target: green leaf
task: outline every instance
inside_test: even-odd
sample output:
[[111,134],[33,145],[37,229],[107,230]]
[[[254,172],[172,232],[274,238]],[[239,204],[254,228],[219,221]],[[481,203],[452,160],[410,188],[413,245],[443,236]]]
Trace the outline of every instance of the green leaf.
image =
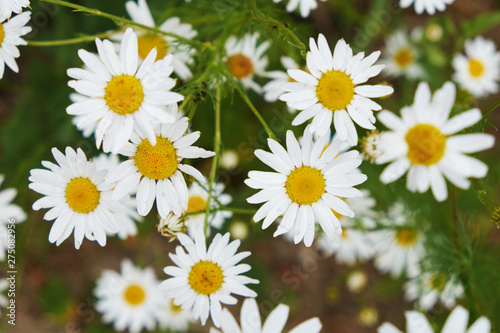
[[500,23],[500,11],[491,13],[485,14],[475,17],[474,19],[462,22],[462,28],[464,32],[464,38],[470,38],[476,36],[492,28]]

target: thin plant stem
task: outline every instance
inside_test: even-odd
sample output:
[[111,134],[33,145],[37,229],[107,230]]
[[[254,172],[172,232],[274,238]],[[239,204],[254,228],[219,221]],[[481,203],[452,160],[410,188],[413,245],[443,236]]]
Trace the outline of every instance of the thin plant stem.
[[487,109],[483,112],[483,118],[487,116],[490,113],[499,107],[500,107],[500,100],[497,101],[497,102],[492,105]]
[[239,94],[261,123],[264,128],[266,131],[269,137],[277,141],[279,141],[276,136],[262,116],[252,103],[249,98],[247,94],[242,90],[242,88],[235,84],[235,88]]
[[298,48],[299,48],[301,54],[304,59],[306,58],[306,47],[304,43],[297,37],[293,31],[288,28],[281,22],[277,20],[262,13],[257,9],[256,0],[251,0],[252,8],[252,14],[255,20],[278,28],[281,32],[290,37],[293,42],[288,42]]
[[28,46],[43,47],[58,46],[69,45],[87,42],[93,41],[97,38],[104,38],[109,36],[111,34],[108,32],[104,33],[103,33],[90,36],[83,36],[75,38],[61,40],[45,41],[28,41]]
[[165,35],[173,37],[182,43],[190,45],[197,48],[202,48],[204,44],[199,41],[186,38],[172,33],[166,32],[161,30],[156,27],[150,27],[128,19],[100,11],[101,10],[86,7],[61,0],[39,0],[44,2],[51,3],[75,9],[76,11],[85,13],[110,19],[116,22],[120,22],[126,25],[133,26],[159,34]]
[[209,176],[208,191],[207,205],[206,206],[204,227],[205,235],[207,235],[208,227],[208,219],[210,212],[211,207],[210,206],[215,179],[216,172],[218,164],[218,158],[220,154],[221,144],[221,119],[220,115],[221,109],[221,101],[222,89],[221,82],[218,82],[216,90],[215,105],[215,127],[214,146],[214,150],[215,154],[212,161],[211,171]]

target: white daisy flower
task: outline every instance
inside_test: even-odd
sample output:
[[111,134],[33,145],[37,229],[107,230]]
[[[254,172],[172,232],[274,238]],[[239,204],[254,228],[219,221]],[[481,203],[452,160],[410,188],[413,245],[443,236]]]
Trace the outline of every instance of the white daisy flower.
[[312,117],[311,131],[324,136],[333,120],[336,131],[341,139],[348,142],[353,146],[357,145],[358,137],[353,121],[362,127],[368,129],[376,129],[373,124],[376,120],[371,110],[381,110],[380,106],[369,98],[386,96],[393,92],[393,88],[385,85],[361,85],[370,78],[379,74],[385,65],[374,65],[380,55],[380,51],[374,52],[363,60],[364,52],[359,53],[354,56],[351,47],[342,39],[337,41],[333,55],[324,35],[320,34],[318,40],[318,47],[312,37],[310,41],[310,50],[307,54],[307,68],[310,73],[297,69],[289,69],[288,73],[296,82],[285,83],[282,87],[287,92],[281,96],[280,100],[285,101],[290,107],[301,110],[291,125],[300,125]]
[[[138,34],[138,46],[139,56],[141,60],[145,60],[153,48],[156,48],[158,60],[163,59],[169,54],[173,54],[172,64],[175,74],[183,80],[189,79],[192,75],[191,71],[188,66],[193,63],[192,55],[195,51],[187,45],[180,44],[174,37],[155,34],[148,31],[140,31]],[[126,1],[126,8],[127,12],[133,21],[149,27],[156,27],[154,20],[147,4],[146,0],[140,0],[136,1]],[[171,17],[158,26],[159,30],[177,35],[188,39],[192,39],[196,37],[197,33],[190,24],[181,23],[179,17]]]
[[127,143],[119,153],[129,157],[110,173],[107,182],[118,182],[112,198],[118,199],[129,193],[136,193],[138,215],[145,216],[151,211],[155,199],[160,217],[165,218],[171,212],[178,216],[188,208],[188,190],[183,173],[190,175],[200,182],[205,183],[204,176],[195,168],[186,164],[181,164],[183,158],[210,158],[214,153],[191,145],[201,136],[199,131],[194,132],[184,135],[188,127],[188,118],[185,117],[171,124],[158,124],[153,127],[156,145],[152,145],[149,137],[141,133],[131,133],[131,143]]
[[231,36],[226,40],[225,48],[227,57],[226,61],[232,75],[241,82],[244,87],[249,88],[260,94],[262,92],[262,88],[253,79],[254,75],[262,76],[266,76],[265,69],[268,63],[268,59],[264,54],[270,45],[269,41],[262,42],[258,47],[257,42],[259,35],[257,32],[252,34],[247,34],[241,39],[239,39],[235,36]]
[[166,330],[178,332],[187,332],[190,324],[194,322],[193,316],[191,310],[183,310],[181,306],[175,305],[172,299],[167,299],[165,310],[165,314],[159,318],[160,322],[159,326],[161,330]]
[[[317,0],[289,0],[289,1],[286,7],[286,11],[290,13],[294,11],[295,11],[298,7],[300,11],[300,15],[304,18],[308,17],[309,16],[311,11],[317,8],[318,6]],[[276,3],[278,3],[282,1],[283,0],[272,0]],[[324,2],[327,0],[322,0],[320,1]]]
[[396,77],[405,75],[410,78],[418,78],[422,77],[424,73],[422,67],[417,60],[419,56],[417,48],[412,45],[412,40],[404,30],[398,30],[386,39],[385,56],[379,61],[386,66],[384,69],[385,73],[389,76]]
[[[3,78],[5,67],[6,64],[13,72],[18,73],[19,69],[15,59],[21,55],[17,46],[22,45],[27,45],[27,42],[21,37],[31,32],[32,28],[26,25],[31,17],[31,12],[27,11],[14,17],[8,21],[4,22],[5,18],[0,18],[0,79]],[[5,5],[5,1],[7,1],[7,5],[13,2],[10,0],[3,0],[0,6],[1,15],[3,16],[3,6]]]
[[[471,327],[467,330],[467,326],[469,317],[469,312],[461,306],[457,306],[450,314],[445,323],[441,333],[490,333],[491,327],[491,323],[487,318],[483,317],[476,320]],[[407,333],[431,333],[435,332],[430,324],[424,314],[416,311],[408,311],[405,313],[406,319],[406,327]],[[393,325],[389,323],[385,323],[378,328],[378,333],[403,333]]]
[[[135,198],[128,198],[121,203],[126,207],[127,211],[125,212],[115,212],[115,217],[120,229],[117,234],[119,238],[126,239],[129,237],[137,235],[137,229],[136,222],[142,222],[143,218],[137,214],[137,206]],[[100,155],[92,159],[92,161],[95,165],[97,170],[107,170],[109,173],[115,169],[120,163],[118,156],[114,154],[100,154]],[[108,236],[114,235],[112,233],[106,232]]]
[[21,13],[23,8],[25,7],[29,7],[30,5],[30,1],[28,0],[2,0],[0,3],[0,22],[10,18],[13,13],[17,14]]
[[385,229],[371,233],[371,240],[374,245],[375,259],[374,264],[377,269],[383,273],[388,273],[395,278],[400,277],[404,271],[408,277],[416,277],[420,272],[420,267],[419,263],[425,254],[423,243],[424,238],[422,232],[413,226],[413,216],[409,214],[407,208],[400,203],[396,203],[389,209],[388,216],[389,221],[383,223],[394,228],[392,229]]
[[42,161],[42,165],[48,169],[31,169],[29,180],[29,188],[44,195],[32,205],[33,210],[38,210],[44,208],[51,208],[44,216],[45,221],[55,220],[49,234],[49,241],[59,246],[74,231],[74,238],[75,248],[80,249],[84,236],[91,241],[96,240],[103,247],[106,243],[106,232],[117,233],[120,229],[114,213],[119,212],[126,213],[126,208],[122,203],[112,199],[113,188],[117,185],[113,183],[108,183],[104,181],[107,174],[106,170],[98,171],[93,163],[89,162],[82,150],[78,148],[76,152],[71,148],[67,147],[64,155],[56,148],[52,148],[52,153],[58,165],[47,161]]
[[246,297],[254,297],[258,295],[245,285],[258,283],[260,281],[239,275],[248,271],[252,268],[247,264],[236,264],[251,254],[247,251],[235,254],[241,242],[237,239],[229,243],[229,232],[224,235],[216,234],[207,250],[205,236],[202,230],[198,228],[194,241],[184,233],[178,235],[181,246],[176,247],[176,254],[168,254],[176,266],[166,266],[164,272],[172,277],[162,282],[161,286],[166,292],[169,297],[174,298],[174,305],[181,305],[183,310],[192,310],[194,319],[199,319],[204,326],[210,313],[214,326],[220,327],[222,323],[222,310],[221,303],[232,305],[237,304],[237,299],[230,294],[234,294]]
[[374,253],[374,247],[371,241],[370,234],[365,231],[358,229],[366,227],[374,227],[376,223],[372,220],[376,217],[372,208],[375,206],[375,201],[370,195],[368,191],[363,191],[364,197],[358,197],[350,198],[344,201],[357,213],[355,219],[343,216],[335,212],[333,212],[340,222],[344,227],[341,235],[334,235],[334,238],[330,238],[326,234],[322,234],[318,239],[318,248],[325,253],[329,255],[335,254],[337,262],[349,265],[353,265],[357,262],[363,262],[371,258]]
[[324,232],[331,238],[342,233],[341,225],[333,211],[345,216],[354,217],[354,213],[347,203],[339,197],[346,198],[362,196],[361,192],[353,187],[362,183],[367,179],[366,175],[359,173],[356,169],[362,162],[357,151],[352,151],[340,153],[342,142],[338,139],[329,144],[330,136],[323,136],[314,142],[309,125],[305,130],[301,146],[297,141],[292,131],[288,130],[286,136],[287,150],[272,138],[267,140],[272,153],[256,149],[255,154],[259,159],[277,172],[249,171],[249,177],[245,182],[249,187],[262,190],[246,200],[250,203],[255,204],[264,203],[253,217],[255,222],[265,219],[261,228],[265,229],[271,225],[279,216],[284,215],[274,236],[281,235],[294,228],[295,232],[294,243],[304,240],[305,246],[310,246],[314,240],[315,228],[315,221],[318,221]]
[[455,69],[454,80],[457,82],[473,95],[477,97],[483,97],[498,92],[498,82],[500,79],[500,52],[497,51],[495,43],[491,40],[479,36],[472,40],[465,41],[465,55],[459,54],[454,57],[453,62],[454,71]]
[[425,311],[430,311],[439,300],[447,309],[453,308],[456,304],[456,300],[464,296],[464,288],[460,281],[455,277],[448,277],[445,273],[433,274],[426,272],[405,283],[405,299],[408,301],[413,301],[417,299],[419,307]]
[[[9,188],[4,190],[0,191],[0,261],[5,260],[5,255],[8,248],[9,242],[9,229],[8,225],[12,224],[11,222],[16,223],[14,224],[20,223],[26,220],[26,213],[18,205],[11,203],[17,194],[17,190],[13,188]],[[0,186],[4,180],[4,176],[0,174]]]
[[425,10],[429,15],[433,15],[438,11],[443,11],[446,9],[446,5],[450,5],[456,0],[400,0],[400,6],[403,8],[407,8],[413,4],[414,4],[416,14],[422,14]]
[[448,82],[431,97],[431,92],[428,84],[423,82],[418,85],[413,105],[402,109],[400,118],[390,112],[385,110],[380,113],[378,118],[390,130],[381,134],[377,147],[382,153],[376,160],[377,164],[392,162],[380,175],[380,180],[385,184],[395,181],[408,171],[407,182],[407,187],[410,191],[424,193],[431,187],[433,194],[437,201],[443,201],[448,197],[445,177],[458,187],[464,189],[469,188],[470,184],[468,177],[482,178],[487,174],[488,166],[482,162],[464,154],[477,152],[490,148],[494,145],[494,137],[488,134],[478,133],[451,136],[478,122],[483,117],[479,108],[467,111],[448,119],[455,101],[455,85]]
[[[267,72],[267,76],[272,79],[268,83],[263,86],[263,96],[266,102],[277,102],[280,96],[286,92],[282,88],[283,84],[295,81],[284,71],[278,70],[273,71]],[[283,55],[280,59],[282,66],[287,69],[298,69],[301,67],[291,58]]]
[[95,55],[82,49],[77,52],[88,69],[74,68],[68,69],[67,74],[76,80],[69,81],[68,85],[76,90],[81,96],[80,101],[71,104],[66,110],[68,114],[76,116],[75,122],[78,129],[89,132],[88,126],[92,126],[95,135],[97,148],[103,143],[103,151],[117,153],[131,137],[133,131],[144,133],[152,143],[156,145],[156,139],[153,128],[154,123],[172,123],[175,119],[175,114],[177,110],[177,102],[183,100],[183,95],[169,91],[174,87],[176,81],[169,77],[173,69],[171,65],[172,54],[161,60],[155,61],[157,52],[154,48],[139,67],[137,36],[130,27],[125,32],[118,57],[112,43],[108,40],[96,39],[96,44],[99,55]]
[[145,329],[150,331],[155,330],[159,321],[164,320],[166,304],[167,300],[164,293],[159,289],[160,282],[156,277],[153,269],[150,267],[143,269],[134,266],[130,260],[124,259],[121,263],[121,273],[111,270],[105,270],[97,281],[96,287],[94,293],[97,299],[95,307],[98,312],[102,313],[102,320],[106,323],[113,323],[115,331],[122,331],[127,329],[132,333],[138,333]]
[[[213,188],[210,203],[211,212],[208,218],[209,226],[219,229],[221,228],[225,220],[232,217],[233,213],[229,211],[219,210],[220,206],[219,203],[225,206],[232,202],[232,198],[229,194],[223,193],[225,186],[223,183],[216,183]],[[206,210],[208,198],[208,191],[196,182],[193,182],[188,190],[188,207],[185,213],[192,213]],[[204,229],[205,219],[205,212],[187,216],[185,223],[188,228],[188,235],[194,239],[196,229],[200,228]]]
[[[262,325],[259,310],[257,303],[255,299],[247,298],[243,303],[241,310],[240,320],[241,328],[232,314],[227,309],[223,309],[222,316],[222,325],[221,329],[223,333],[281,333],[286,325],[289,313],[289,306],[284,304],[280,304],[270,312],[263,324]],[[322,325],[320,321],[316,316],[302,323],[288,332],[293,333],[318,333],[322,330]],[[212,327],[210,333],[218,333],[220,332]]]

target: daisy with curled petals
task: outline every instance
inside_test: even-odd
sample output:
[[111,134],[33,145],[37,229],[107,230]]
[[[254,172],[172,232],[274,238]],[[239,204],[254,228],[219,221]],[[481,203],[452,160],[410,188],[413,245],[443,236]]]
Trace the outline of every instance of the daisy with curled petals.
[[[116,235],[121,239],[126,239],[129,237],[137,235],[137,229],[136,222],[142,222],[142,217],[137,214],[137,206],[135,198],[128,198],[121,203],[127,208],[127,212],[115,212],[115,217],[120,229]],[[111,154],[101,154],[93,159],[92,157],[92,162],[95,164],[98,171],[103,170],[107,170],[109,174],[119,165],[120,161],[117,155]],[[108,233],[107,231],[108,236],[113,235],[113,233]]]
[[159,288],[160,281],[156,278],[154,271],[151,267],[143,269],[134,266],[130,260],[124,259],[121,263],[121,273],[106,269],[98,280],[94,293],[97,299],[95,307],[103,316],[102,319],[105,323],[113,323],[115,331],[122,331],[127,329],[132,333],[138,333],[145,329],[151,331],[156,329],[158,323],[165,314],[163,310],[166,306],[166,298],[164,293]]
[[[224,223],[225,219],[232,217],[232,212],[219,209],[221,204],[226,206],[232,202],[232,197],[224,192],[225,185],[222,183],[217,183],[213,186],[210,205],[211,213],[209,214],[208,221],[209,226],[218,229],[220,229]],[[207,188],[206,189],[196,182],[193,182],[188,190],[188,207],[185,213],[191,213],[205,211],[207,207],[209,197]],[[205,220],[205,213],[198,213],[187,216],[185,223],[188,228],[188,235],[194,238],[196,228],[204,228]]]
[[371,233],[371,240],[374,245],[374,264],[377,269],[383,273],[389,273],[392,277],[397,278],[404,273],[409,277],[414,277],[420,274],[420,261],[425,254],[423,245],[424,237],[422,232],[414,226],[414,216],[408,212],[407,207],[398,202],[388,210],[388,218],[382,221],[383,224],[392,227]]
[[357,262],[363,262],[371,258],[374,253],[374,248],[371,239],[370,234],[362,229],[376,226],[373,219],[376,218],[373,209],[376,201],[371,197],[367,191],[363,191],[364,197],[356,197],[347,199],[346,202],[356,213],[356,219],[342,216],[334,211],[334,213],[339,220],[342,226],[349,228],[349,231],[344,227],[341,235],[335,235],[333,239],[323,233],[318,239],[318,249],[329,255],[335,254],[337,262],[349,265],[353,265]]
[[159,318],[160,323],[159,326],[161,330],[168,330],[176,332],[188,332],[189,325],[194,322],[193,316],[190,310],[183,310],[181,306],[175,305],[172,299],[168,299],[166,303],[165,311],[164,315]]
[[253,80],[254,75],[265,76],[265,68],[268,63],[268,59],[263,55],[270,45],[270,41],[266,41],[257,46],[257,41],[259,37],[259,33],[254,33],[252,34],[246,34],[241,40],[234,36],[229,37],[226,42],[225,47],[227,58],[227,65],[233,77],[241,82],[244,87],[249,88],[260,94],[262,91],[262,87]]
[[437,201],[443,201],[448,197],[445,177],[458,187],[464,189],[469,188],[470,184],[468,177],[482,178],[487,174],[488,166],[482,162],[464,154],[477,152],[490,148],[494,145],[494,137],[488,134],[480,133],[457,135],[453,135],[477,123],[482,117],[481,111],[477,109],[472,109],[448,119],[455,101],[455,85],[448,82],[431,97],[431,92],[428,84],[423,82],[418,85],[413,105],[402,109],[402,119],[390,112],[385,110],[380,113],[378,118],[390,131],[384,132],[380,135],[377,147],[382,154],[374,161],[378,164],[392,162],[380,175],[380,180],[385,184],[395,181],[408,171],[407,182],[407,187],[410,191],[424,193],[430,188]]
[[250,203],[257,204],[264,203],[253,217],[256,222],[264,219],[262,228],[266,230],[279,216],[283,217],[274,236],[281,235],[294,228],[295,232],[294,240],[296,244],[303,240],[306,246],[310,246],[314,239],[316,220],[324,231],[331,239],[343,232],[339,220],[333,212],[346,216],[354,217],[354,213],[347,203],[341,198],[350,198],[363,195],[361,192],[353,187],[362,183],[367,179],[366,175],[360,173],[356,170],[362,161],[357,151],[351,151],[340,153],[343,141],[335,140],[329,145],[330,136],[322,136],[318,140],[313,141],[309,125],[305,130],[301,146],[297,141],[292,131],[287,131],[286,137],[287,149],[271,138],[267,140],[272,153],[257,149],[254,154],[263,162],[275,170],[275,172],[249,171],[249,177],[245,182],[249,187],[262,190],[246,200]]
[[[223,310],[222,315],[223,319],[221,328],[223,333],[282,333],[286,324],[289,313],[289,307],[284,304],[279,304],[268,316],[262,325],[258,306],[255,299],[247,298],[242,305],[240,319],[241,328],[231,313],[226,309]],[[287,332],[292,333],[318,333],[322,330],[322,325],[319,319],[316,317],[306,321]],[[217,330],[212,328],[210,333],[221,333]]]
[[429,272],[425,272],[405,283],[405,299],[408,301],[413,301],[418,299],[418,304],[421,309],[428,311],[433,308],[438,301],[448,309],[453,308],[456,304],[456,300],[464,296],[464,289],[462,284],[456,277],[452,276],[449,277],[444,273],[433,274]]
[[433,15],[438,11],[443,11],[446,9],[446,5],[452,4],[455,0],[400,0],[400,6],[403,8],[407,8],[413,4],[414,4],[416,14],[422,14],[425,10],[429,15]]
[[139,67],[137,34],[129,27],[123,36],[119,56],[117,55],[112,42],[108,40],[102,41],[96,38],[98,56],[82,49],[78,51],[79,56],[86,65],[86,69],[76,68],[68,69],[67,74],[76,80],[70,80],[67,84],[83,96],[65,110],[68,114],[76,116],[75,123],[78,129],[89,132],[89,125],[93,127],[97,148],[102,144],[104,152],[110,152],[117,153],[130,138],[133,131],[140,131],[146,135],[153,145],[157,143],[153,127],[154,123],[172,123],[175,119],[175,114],[177,110],[177,102],[183,100],[183,95],[169,91],[175,86],[176,81],[170,77],[172,70],[172,54],[161,60],[155,61],[157,53],[156,49],[152,50]]
[[[175,73],[183,80],[189,79],[192,75],[188,65],[193,63],[192,55],[195,51],[187,45],[180,44],[174,37],[152,33],[147,31],[138,32],[138,46],[139,56],[141,60],[145,60],[153,48],[156,48],[157,54],[157,60],[164,59],[169,54],[173,54],[172,65]],[[126,8],[127,12],[133,21],[149,27],[156,27],[154,20],[147,4],[146,0],[140,0],[136,1],[126,1]],[[179,17],[171,17],[157,27],[160,30],[168,33],[172,33],[187,39],[193,39],[197,34],[190,24],[181,23]]]
[[[300,15],[304,18],[308,17],[311,11],[317,8],[318,6],[317,0],[289,0],[289,1],[286,7],[286,11],[290,13],[294,11],[295,9],[299,8],[300,12]],[[281,0],[272,0],[276,3],[283,1]],[[320,0],[324,2],[327,0]]]
[[281,96],[280,100],[285,101],[290,107],[301,110],[291,125],[300,125],[312,117],[311,132],[317,132],[320,136],[325,134],[333,121],[336,131],[341,139],[349,142],[353,147],[359,141],[353,121],[362,127],[368,129],[376,129],[373,124],[376,120],[371,110],[381,110],[380,106],[369,98],[387,96],[393,92],[393,88],[385,85],[361,85],[370,78],[379,74],[385,65],[374,65],[380,55],[380,51],[374,52],[364,59],[364,52],[359,53],[354,56],[351,47],[342,39],[337,42],[333,55],[324,35],[320,33],[317,46],[313,38],[310,39],[310,50],[307,54],[307,65],[308,73],[299,69],[288,69],[288,75],[297,82],[286,83],[281,87],[288,92]]
[[[8,21],[3,22],[6,18],[0,19],[0,79],[3,78],[5,67],[6,64],[13,72],[18,73],[19,69],[15,59],[21,55],[17,46],[22,45],[27,45],[27,42],[21,37],[31,32],[32,28],[26,25],[31,17],[31,12],[27,11],[14,17]],[[0,11],[4,3],[4,0],[0,6]],[[10,0],[7,0],[8,3]]]
[[192,310],[193,317],[200,320],[204,326],[210,314],[213,323],[216,327],[220,327],[222,323],[222,310],[221,303],[232,305],[237,304],[237,299],[230,294],[234,294],[246,297],[257,297],[256,293],[245,285],[259,283],[259,281],[240,275],[252,269],[248,264],[237,264],[243,259],[249,256],[251,252],[236,252],[241,242],[237,239],[229,243],[229,232],[224,235],[216,234],[207,250],[205,236],[201,229],[197,229],[194,241],[185,234],[179,234],[178,238],[182,246],[176,247],[176,254],[169,255],[176,266],[166,266],[164,272],[172,277],[162,282],[161,287],[168,295],[174,299],[174,304],[182,306],[183,310]]
[[384,70],[387,75],[392,77],[405,76],[412,78],[419,78],[423,76],[423,70],[417,61],[419,56],[417,48],[412,43],[413,36],[408,36],[408,33],[402,30],[398,30],[386,39],[386,45],[385,56],[381,59],[380,63],[385,64]]
[[[441,333],[490,333],[491,327],[490,321],[484,317],[477,319],[467,331],[469,312],[461,306],[457,306],[450,314],[445,323]],[[423,313],[415,311],[408,311],[405,313],[406,319],[406,327],[407,333],[434,333],[434,330]],[[385,323],[378,328],[378,333],[403,333],[393,325],[389,323]]]
[[[9,244],[8,240],[9,238],[9,229],[10,229],[9,225],[11,225],[22,222],[26,219],[26,213],[17,205],[12,203],[12,200],[17,196],[17,190],[13,188],[10,188],[0,191],[0,261],[3,261],[5,258],[5,254]],[[4,180],[4,176],[0,174],[0,186]]]
[[205,184],[205,178],[198,170],[189,165],[181,164],[182,158],[210,158],[214,153],[192,145],[201,136],[199,131],[194,132],[184,135],[188,127],[188,118],[184,117],[171,124],[159,124],[153,127],[156,145],[152,145],[150,138],[142,132],[132,133],[131,142],[125,145],[120,154],[128,156],[129,160],[123,162],[111,172],[107,180],[109,182],[118,182],[112,198],[118,199],[129,193],[136,193],[138,215],[145,216],[150,212],[155,201],[160,217],[165,219],[171,211],[178,216],[188,208],[188,190],[183,173],[190,175],[200,182]]
[[23,8],[25,7],[29,7],[31,1],[27,0],[2,0],[0,3],[0,21],[3,21],[10,18],[13,12],[14,13],[19,14],[21,13]]
[[31,169],[29,180],[29,188],[44,195],[32,205],[33,210],[38,210],[44,208],[51,208],[44,216],[45,221],[55,220],[49,234],[49,241],[59,246],[74,231],[74,240],[75,248],[80,249],[84,236],[91,241],[96,240],[102,246],[106,246],[106,232],[117,233],[120,229],[116,220],[116,212],[127,213],[126,207],[121,203],[111,198],[116,183],[108,183],[104,181],[108,172],[104,170],[97,171],[95,164],[88,161],[82,150],[78,148],[76,152],[71,148],[67,147],[64,155],[58,149],[53,148],[52,153],[58,165],[47,161],[42,161],[42,165],[48,169]]
[[473,95],[477,97],[484,97],[490,94],[495,94],[498,90],[498,82],[500,79],[500,52],[497,51],[495,43],[491,40],[486,39],[481,36],[477,36],[474,40],[467,40],[465,43],[465,55],[459,54],[454,57],[453,61],[453,65],[455,72],[453,79]]

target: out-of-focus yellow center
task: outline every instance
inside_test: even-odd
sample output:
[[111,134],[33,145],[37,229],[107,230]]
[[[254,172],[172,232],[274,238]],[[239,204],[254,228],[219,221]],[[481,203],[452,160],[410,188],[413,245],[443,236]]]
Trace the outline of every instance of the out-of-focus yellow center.
[[326,183],[323,174],[317,169],[307,166],[303,166],[292,171],[288,176],[285,185],[286,190],[289,197],[292,201],[301,205],[306,205],[314,203],[320,199],[325,191]]
[[[194,212],[205,211],[207,206],[207,202],[206,202],[205,198],[204,198],[200,196],[191,196],[188,201],[188,207],[186,213],[192,213]],[[194,215],[198,215],[200,214],[196,214]]]
[[430,280],[431,288],[439,291],[443,291],[446,285],[447,279],[447,275],[444,273],[439,273],[431,278]]
[[105,89],[105,100],[109,108],[116,113],[122,115],[131,114],[137,111],[142,104],[144,97],[143,87],[140,80],[133,76],[123,74],[112,78],[108,83]]
[[193,290],[198,294],[209,295],[214,293],[220,289],[222,285],[224,279],[223,272],[220,266],[210,261],[200,261],[192,267],[188,277],[188,281]]
[[397,243],[401,246],[406,247],[410,247],[414,245],[416,243],[417,239],[417,233],[415,230],[409,229],[401,229],[396,232],[395,239]]
[[408,145],[408,150],[407,155],[410,161],[414,165],[422,165],[429,166],[438,163],[444,155],[446,146],[446,137],[439,129],[432,125],[428,124],[419,124],[410,129],[406,134],[405,139]]
[[155,179],[156,180],[168,178],[177,170],[178,163],[176,154],[176,150],[171,142],[165,138],[157,137],[157,141],[155,146],[151,145],[148,139],[146,139],[137,147],[137,151],[135,157],[135,163],[139,171],[145,176],[151,179]]
[[152,34],[144,34],[138,37],[138,52],[141,59],[145,59],[149,54],[153,48],[156,48],[157,54],[156,60],[162,60],[168,53],[168,44],[166,40],[160,36]]
[[0,44],[1,46],[5,37],[5,33],[4,29],[3,24],[0,23]]
[[241,54],[237,54],[230,57],[228,63],[230,69],[232,73],[236,78],[241,79],[249,76],[253,73],[254,69],[252,61],[247,57]]
[[172,299],[170,302],[170,311],[174,313],[178,313],[182,312],[182,307],[178,305],[175,305]]
[[318,99],[321,104],[330,110],[333,111],[345,109],[350,103],[354,96],[354,85],[351,77],[342,71],[333,70],[323,74],[319,81],[316,90],[316,94]]
[[97,206],[98,206],[100,197],[100,192],[90,179],[81,177],[71,179],[66,188],[65,194],[67,203],[72,210],[76,212],[85,214],[94,211]]
[[484,74],[485,68],[482,62],[476,59],[470,59],[469,62],[469,71],[472,77],[473,76],[474,78],[478,78],[480,77]]
[[399,50],[398,50],[394,56],[394,60],[399,67],[404,68],[408,67],[410,65],[414,62],[414,57],[412,51],[409,49],[404,48]]
[[133,306],[137,306],[144,302],[146,298],[146,293],[144,289],[140,286],[136,284],[132,284],[127,287],[124,292],[123,296],[125,300],[128,304]]

